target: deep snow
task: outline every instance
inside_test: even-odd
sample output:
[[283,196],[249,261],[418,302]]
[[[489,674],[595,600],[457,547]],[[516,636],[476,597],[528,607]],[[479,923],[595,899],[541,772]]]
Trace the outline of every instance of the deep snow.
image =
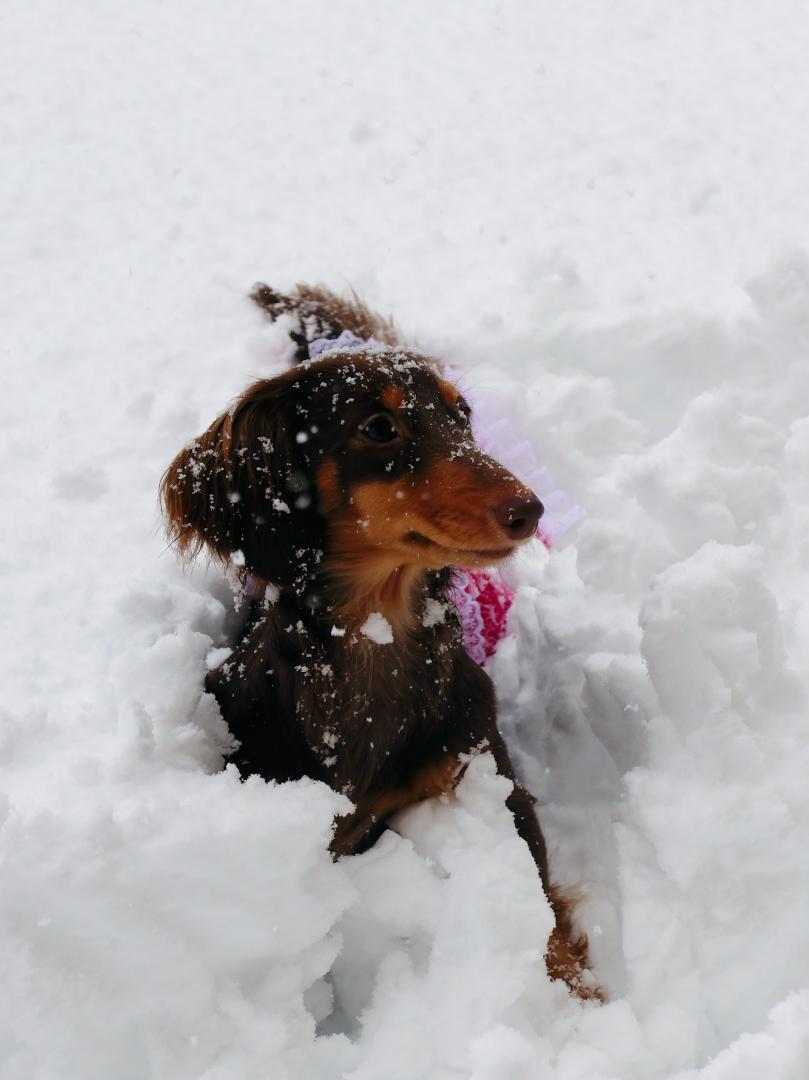
[[[809,253],[809,156],[805,136],[809,10],[802,2],[429,3],[104,3],[34,0],[0,12],[0,249],[3,673],[0,701],[0,1075],[5,1080],[200,1078],[564,1080],[805,1080],[809,1075],[809,716]],[[325,843],[340,797],[310,782],[274,788],[217,771],[227,736],[201,681],[237,623],[231,593],[217,567],[178,568],[161,535],[155,493],[163,467],[252,378],[280,369],[288,344],[243,299],[257,277],[284,286],[300,279],[352,285],[424,347],[445,356],[530,446],[586,517],[550,556],[537,544],[509,572],[519,592],[509,634],[492,663],[504,726],[522,775],[538,796],[559,877],[579,889],[598,976],[612,995],[608,1006],[583,1006],[546,979],[540,955],[551,919],[486,757],[473,764],[454,802],[422,804],[365,856],[332,864]]]

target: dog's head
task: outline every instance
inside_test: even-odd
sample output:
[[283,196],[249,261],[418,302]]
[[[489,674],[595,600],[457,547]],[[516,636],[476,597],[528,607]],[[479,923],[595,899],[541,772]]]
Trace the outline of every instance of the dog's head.
[[182,550],[193,553],[205,546],[224,561],[241,551],[246,568],[258,577],[302,590],[316,574],[376,582],[404,567],[439,569],[449,565],[484,566],[503,560],[534,534],[543,509],[537,497],[476,445],[471,432],[468,406],[456,388],[425,357],[401,349],[379,352],[353,349],[330,353],[273,379],[256,382],[204,434],[179,453],[163,478],[161,493],[171,534]]

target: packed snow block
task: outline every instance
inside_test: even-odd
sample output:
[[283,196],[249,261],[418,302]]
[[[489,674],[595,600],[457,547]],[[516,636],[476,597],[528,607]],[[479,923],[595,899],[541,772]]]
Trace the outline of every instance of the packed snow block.
[[[784,622],[793,629],[790,642],[793,652],[792,662],[797,670],[809,673],[809,606],[806,602],[807,590],[803,584],[809,563],[809,507],[805,495],[809,473],[809,415],[795,420],[790,424],[783,457],[785,489],[791,513],[785,516],[781,524],[781,536],[783,547],[777,568],[779,580],[784,586],[779,598]],[[809,391],[805,398],[809,402]]]
[[790,995],[770,1011],[767,1024],[761,1030],[743,1033],[701,1069],[691,1069],[678,1073],[671,1080],[760,1080],[765,1077],[769,1080],[805,1080],[809,1058],[809,990]]
[[214,698],[203,691],[203,680],[207,670],[206,659],[211,647],[211,637],[194,631],[186,624],[160,637],[151,646],[131,649],[114,668],[114,678],[124,703],[129,703],[130,709],[121,708],[122,725],[129,725],[136,752],[143,758],[154,758],[176,765],[213,771],[221,767],[224,755],[233,742]]
[[685,408],[677,428],[653,448],[645,467],[639,463],[638,488],[647,510],[667,525],[679,557],[689,556],[708,540],[737,544],[765,541],[784,514],[785,500],[778,466],[784,440],[783,433],[761,416],[753,414],[746,396],[733,385],[721,385],[697,395]]
[[[305,997],[332,965],[341,944],[333,926],[355,895],[341,867],[333,862],[326,848],[334,813],[346,809],[347,801],[322,785],[307,781],[275,787],[255,779],[242,783],[233,768],[214,776],[165,768],[109,793],[81,791],[59,814],[42,812],[28,819],[12,812],[0,833],[5,882],[0,899],[0,922],[6,986],[16,986],[14,996],[4,997],[0,1027],[0,1058],[6,1065],[4,1076],[40,1076],[46,1061],[51,1075],[81,1076],[85,1080],[117,1078],[227,1076],[316,1076],[315,1022]],[[47,1031],[47,1058],[43,1058],[42,1032]]]
[[775,706],[788,707],[798,701],[798,687],[787,667],[778,603],[763,581],[764,553],[758,546],[721,545],[711,540],[692,556],[671,566],[654,580],[640,617],[643,633],[642,652],[663,710],[684,736],[731,713],[758,727]]
[[809,253],[799,248],[794,248],[781,254],[765,271],[750,278],[745,284],[745,290],[760,317],[775,328],[782,335],[794,336],[798,341],[804,339],[809,325]]
[[649,764],[627,776],[626,821],[635,821],[635,834],[622,833],[625,874],[625,939],[631,990],[643,999],[643,984],[663,986],[673,1006],[695,1019],[691,1056],[701,1057],[737,1038],[739,1030],[758,1031],[775,1002],[804,985],[808,953],[804,942],[805,904],[809,873],[795,846],[809,811],[806,789],[805,695],[790,665],[784,643],[782,613],[769,585],[772,569],[760,547],[708,543],[655,578],[641,612],[642,651],[661,709],[649,722]]
[[453,798],[427,801],[397,817],[399,837],[390,835],[370,851],[343,864],[361,896],[339,925],[346,945],[333,970],[336,1004],[344,1009],[343,1021],[354,1028],[360,1055],[352,1079],[470,1076],[476,1065],[485,1045],[489,1061],[525,1060],[526,1045],[536,1045],[536,1026],[570,1002],[565,987],[549,981],[542,957],[554,921],[526,845],[518,838],[505,803],[511,785],[496,773],[493,759],[487,754],[472,760]]

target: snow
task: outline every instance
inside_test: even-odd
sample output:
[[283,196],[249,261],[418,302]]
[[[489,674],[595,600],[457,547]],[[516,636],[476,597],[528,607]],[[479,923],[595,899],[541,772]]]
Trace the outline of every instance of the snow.
[[437,625],[444,621],[448,609],[447,605],[433,598],[426,598],[424,606],[424,612],[422,620],[422,624],[428,628]]
[[394,639],[392,627],[389,622],[381,612],[372,612],[367,618],[360,628],[360,632],[370,640],[379,645],[392,643]]
[[[72,5],[43,0],[5,10],[0,37],[1,386],[0,393],[3,695],[0,701],[0,1078],[202,1078],[561,1080],[806,1080],[809,1044],[807,671],[809,667],[809,250],[805,122],[809,12],[799,0],[500,4],[299,3]],[[239,619],[222,569],[180,567],[161,535],[155,492],[163,469],[251,380],[282,369],[290,342],[244,300],[253,281],[349,284],[420,344],[458,367],[585,515],[550,555],[537,543],[508,572],[517,594],[510,632],[490,664],[512,758],[539,802],[557,878],[581,894],[580,915],[609,1004],[583,1006],[546,978],[540,956],[551,916],[503,805],[505,786],[485,756],[471,763],[455,798],[414,808],[367,854],[334,864],[326,852],[330,823],[346,800],[313,782],[272,787],[219,771],[229,736],[202,684],[206,668],[224,659]]]

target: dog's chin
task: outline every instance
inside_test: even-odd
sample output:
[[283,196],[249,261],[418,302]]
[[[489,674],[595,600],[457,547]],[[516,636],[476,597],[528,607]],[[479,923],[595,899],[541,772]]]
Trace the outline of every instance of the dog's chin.
[[474,569],[481,569],[504,562],[512,556],[520,545],[514,545],[505,548],[476,550],[460,549],[455,552],[451,564],[464,566]]
[[435,569],[458,565],[476,569],[480,569],[500,563],[512,556],[525,541],[488,547],[483,544],[479,547],[469,546],[465,543],[454,544],[444,539],[440,541],[432,539],[421,533],[411,532],[406,536],[406,543],[415,563]]

